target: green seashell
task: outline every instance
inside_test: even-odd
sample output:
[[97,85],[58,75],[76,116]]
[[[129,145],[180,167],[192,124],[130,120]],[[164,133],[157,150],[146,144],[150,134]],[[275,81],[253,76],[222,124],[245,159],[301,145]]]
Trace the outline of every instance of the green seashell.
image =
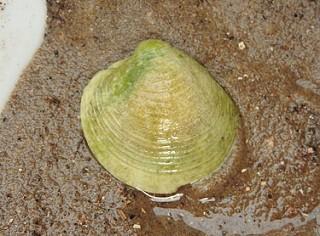
[[104,168],[117,178],[127,184],[136,188],[147,192],[167,194],[176,192],[178,187],[198,180],[208,175],[216,170],[228,156],[233,145],[237,132],[239,118],[238,111],[232,100],[223,89],[210,75],[207,70],[192,58],[181,51],[160,40],[147,40],[140,43],[132,55],[126,59],[116,62],[107,69],[97,73],[90,82],[84,91],[81,103],[81,122],[85,137],[90,148],[94,155]]

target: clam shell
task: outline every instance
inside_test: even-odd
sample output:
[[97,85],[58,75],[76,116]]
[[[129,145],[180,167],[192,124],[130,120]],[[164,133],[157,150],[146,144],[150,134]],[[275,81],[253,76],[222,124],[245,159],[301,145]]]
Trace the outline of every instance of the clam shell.
[[181,51],[160,40],[147,40],[140,43],[131,56],[112,65],[108,69],[98,72],[89,83],[84,91],[81,103],[81,121],[84,134],[91,151],[102,166],[118,179],[129,185],[147,192],[167,194],[176,192],[178,187],[193,182],[214,172],[229,154],[236,137],[239,117],[237,108],[232,100],[224,90],[210,75],[207,70],[192,58]]

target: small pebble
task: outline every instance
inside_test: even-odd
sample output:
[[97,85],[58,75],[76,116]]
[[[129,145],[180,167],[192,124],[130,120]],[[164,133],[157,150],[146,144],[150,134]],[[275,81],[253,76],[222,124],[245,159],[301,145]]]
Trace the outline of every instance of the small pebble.
[[286,162],[282,161],[281,160],[280,165],[285,165],[285,163]]
[[320,214],[316,216],[316,221],[319,226],[320,224]]
[[22,169],[20,168],[17,170],[20,172],[22,172]]
[[122,220],[126,220],[127,218],[125,214],[122,210],[118,210],[118,214],[119,214]]
[[213,202],[217,200],[213,197],[211,198],[206,198],[208,197],[200,199],[199,198],[199,202],[203,204],[210,202]]
[[141,229],[141,225],[139,224],[134,224],[133,227],[135,229]]
[[9,222],[10,225],[14,220],[15,219],[10,219]]
[[309,154],[313,154],[314,153],[314,149],[311,147],[310,146],[307,150],[308,155]]
[[265,181],[261,181],[261,186],[266,186],[267,184],[267,182]]
[[243,169],[242,168],[241,173],[245,173],[247,170],[248,169]]
[[246,47],[243,41],[241,41],[238,45],[238,46],[240,50],[244,50]]
[[245,189],[246,192],[250,191],[251,189],[248,185]]
[[266,139],[266,144],[270,147],[272,147],[270,148],[274,147],[274,138],[271,136],[270,138]]
[[243,80],[243,77],[240,76],[236,79],[240,80]]

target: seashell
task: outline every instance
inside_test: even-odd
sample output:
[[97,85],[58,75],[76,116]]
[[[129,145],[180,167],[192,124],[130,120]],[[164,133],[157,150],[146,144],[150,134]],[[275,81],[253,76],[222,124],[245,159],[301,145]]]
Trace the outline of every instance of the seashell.
[[210,75],[207,70],[192,58],[181,51],[160,40],[147,40],[140,43],[132,55],[125,59],[115,63],[105,70],[98,72],[89,83],[84,91],[81,102],[81,118],[82,128],[89,147],[96,158],[114,177],[129,185],[146,192],[167,194],[176,192],[179,187],[198,180],[217,170],[230,153],[236,138],[239,118],[238,111],[233,101],[224,90]]

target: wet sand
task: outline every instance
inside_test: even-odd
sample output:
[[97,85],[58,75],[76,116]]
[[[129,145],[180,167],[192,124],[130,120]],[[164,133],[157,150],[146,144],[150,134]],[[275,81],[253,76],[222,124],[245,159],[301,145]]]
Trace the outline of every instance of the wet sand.
[[[48,24],[44,42],[31,63],[24,73],[1,116],[0,133],[0,235],[205,235],[260,235],[320,235],[320,132],[320,2],[310,0],[292,1],[213,1],[209,0],[181,1],[151,1],[61,0],[48,2]],[[240,109],[243,123],[239,145],[234,154],[218,173],[200,183],[180,189],[185,195],[179,203],[153,203],[143,194],[119,182],[107,173],[92,156],[83,138],[80,126],[79,112],[82,90],[96,72],[129,55],[140,40],[157,38],[167,41],[190,54],[206,67],[217,81],[230,93]],[[198,200],[207,197],[216,199],[212,202],[202,203]],[[133,224],[139,224],[142,229],[134,229]],[[238,46],[243,41],[245,48]]]

